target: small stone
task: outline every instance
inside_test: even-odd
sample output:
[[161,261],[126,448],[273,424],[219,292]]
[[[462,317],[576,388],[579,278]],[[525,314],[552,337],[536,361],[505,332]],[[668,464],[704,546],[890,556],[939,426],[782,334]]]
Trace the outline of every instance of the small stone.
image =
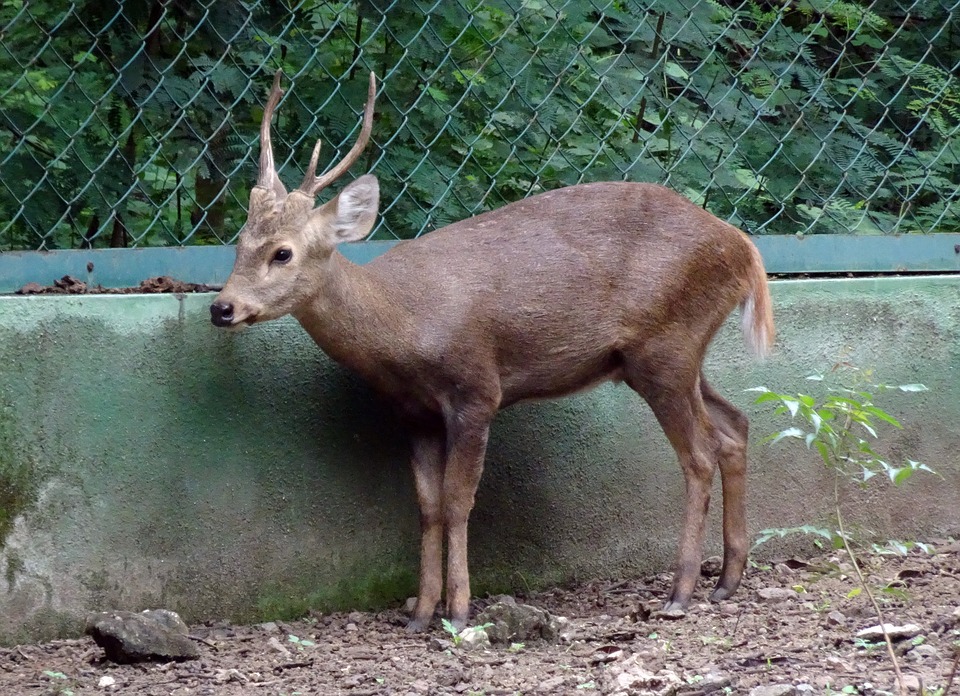
[[920,692],[920,682],[919,678],[915,675],[909,674],[903,674],[903,683],[905,687],[908,691],[915,692]]
[[271,637],[268,641],[268,646],[285,657],[289,657],[291,653],[280,641],[277,637]]
[[[882,625],[892,641],[897,641],[914,638],[922,632],[921,628],[915,624],[906,624],[899,626],[887,623]],[[882,642],[884,639],[883,630],[880,625],[876,625],[861,630],[856,633],[856,637],[872,642]]]
[[720,611],[721,615],[728,616],[737,616],[740,612],[740,607],[736,603],[730,602],[725,602],[720,605]]
[[451,687],[456,685],[463,681],[465,675],[460,667],[453,667],[448,669],[440,671],[436,676],[436,682],[438,686]]
[[257,627],[266,632],[278,632],[278,626],[275,622],[271,621],[269,622],[261,623]]
[[356,624],[351,622],[352,623],[347,623],[345,626],[345,631],[350,632],[356,632],[359,630]]
[[417,597],[408,597],[404,604],[404,611],[408,614],[412,614],[415,610],[417,602]]
[[805,682],[800,684],[796,685],[796,692],[801,696],[808,694],[813,694],[816,690],[814,686]]
[[245,675],[235,668],[228,669],[217,669],[214,675],[214,681],[223,684],[233,682],[248,683],[249,679]]
[[429,650],[437,652],[442,652],[446,650],[450,650],[454,648],[453,642],[447,639],[433,636],[428,639],[427,646]]
[[360,612],[350,612],[347,617],[348,622],[356,624],[364,622],[366,618],[366,615]]
[[714,693],[712,692],[721,691],[731,686],[733,680],[730,676],[714,672],[709,672],[696,685],[697,689],[703,694]]
[[671,609],[669,610],[662,610],[656,611],[651,614],[651,618],[656,619],[670,621],[674,621],[682,619],[686,617],[687,613],[684,609]]
[[553,690],[563,685],[566,680],[566,676],[560,675],[545,680],[539,683],[537,687],[537,692],[539,693]]
[[780,603],[796,599],[798,598],[798,593],[794,590],[787,588],[772,587],[770,588],[762,588],[757,591],[757,595],[760,600],[770,604]]
[[639,693],[651,696],[666,696],[670,694],[674,694],[683,683],[679,676],[675,672],[668,670],[661,670],[657,672],[651,672],[639,663],[639,656],[634,655],[619,664],[610,667],[611,672],[615,677],[615,683],[616,687],[632,694]]
[[834,625],[838,626],[846,624],[846,616],[842,612],[834,610],[828,613],[827,618],[827,623],[830,625]]
[[426,693],[430,691],[432,687],[430,683],[422,679],[417,679],[408,686],[416,693]]
[[105,689],[114,686],[116,683],[116,679],[111,676],[102,676],[98,682],[98,688]]
[[44,293],[45,287],[35,282],[29,282],[14,292],[15,294],[24,295]]
[[477,626],[475,627],[468,627],[459,633],[459,646],[464,649],[469,651],[483,649],[487,649],[491,647],[491,641],[485,629]]
[[929,644],[923,643],[912,648],[908,654],[915,659],[938,658],[940,654],[937,648]]
[[719,556],[711,556],[701,561],[701,576],[708,577],[719,577],[722,566],[722,558]]
[[794,696],[797,692],[796,688],[792,685],[788,684],[774,684],[754,687],[749,693],[749,696]]
[[557,616],[553,618],[555,619],[557,630],[557,637],[558,641],[567,643],[572,641],[576,634],[576,629],[567,617]]

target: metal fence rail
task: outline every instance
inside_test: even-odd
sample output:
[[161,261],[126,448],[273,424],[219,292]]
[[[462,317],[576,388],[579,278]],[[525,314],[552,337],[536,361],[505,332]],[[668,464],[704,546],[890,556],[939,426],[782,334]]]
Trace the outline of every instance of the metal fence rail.
[[287,89],[274,126],[274,146],[282,179],[298,181],[317,136],[325,140],[326,165],[355,139],[369,69],[381,79],[373,143],[351,175],[373,171],[381,179],[382,217],[375,238],[408,237],[539,191],[581,181],[623,179],[663,182],[751,233],[850,232],[869,234],[960,231],[960,0],[798,0],[787,2],[700,0],[477,0],[235,1],[220,0],[4,0],[0,5],[0,250],[230,243],[243,224],[247,194],[256,174],[259,117],[274,70],[284,69]]

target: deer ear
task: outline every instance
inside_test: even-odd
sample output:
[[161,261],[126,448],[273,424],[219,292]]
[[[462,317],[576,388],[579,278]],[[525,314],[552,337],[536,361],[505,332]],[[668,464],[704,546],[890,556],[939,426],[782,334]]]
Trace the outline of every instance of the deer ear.
[[332,200],[314,212],[324,218],[322,227],[326,228],[326,234],[334,244],[361,240],[370,232],[376,220],[379,202],[379,186],[376,177],[372,175],[364,175],[349,184]]

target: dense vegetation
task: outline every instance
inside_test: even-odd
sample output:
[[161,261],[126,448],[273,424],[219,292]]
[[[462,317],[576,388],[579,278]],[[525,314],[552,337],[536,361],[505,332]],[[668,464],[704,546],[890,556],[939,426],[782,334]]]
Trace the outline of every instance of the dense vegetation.
[[375,235],[407,237],[544,189],[582,181],[618,178],[663,182],[753,233],[960,231],[960,13],[954,0],[739,2],[735,0],[477,0],[321,2],[190,0],[0,0],[0,249],[221,243],[233,239],[243,222],[247,193],[256,173],[258,120],[273,71],[283,68],[289,90],[273,127],[276,155],[287,185],[297,185],[315,138],[324,137],[326,163],[355,138],[369,69],[382,80],[373,145],[352,174],[372,170],[381,178],[383,220]]

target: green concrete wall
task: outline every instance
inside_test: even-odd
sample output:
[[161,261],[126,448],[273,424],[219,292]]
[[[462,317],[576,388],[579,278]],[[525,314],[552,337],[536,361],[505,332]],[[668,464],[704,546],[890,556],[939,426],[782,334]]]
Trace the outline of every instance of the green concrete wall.
[[[360,607],[390,604],[414,593],[417,564],[417,515],[402,437],[390,414],[362,384],[329,361],[291,319],[233,334],[216,330],[208,321],[209,296],[0,297],[0,641],[7,643],[76,631],[86,610],[165,606],[192,619],[252,620],[299,613],[308,607]],[[566,400],[513,407],[497,419],[471,529],[472,568],[477,592],[533,586],[558,580],[666,571],[675,548],[683,490],[675,458],[644,403],[625,387],[607,386]],[[747,357],[734,320],[723,329],[708,358],[707,374],[718,388],[752,417],[755,440],[776,427],[743,390],[761,384],[786,390],[807,389],[806,374],[826,369],[843,354],[892,382],[925,382],[932,390],[880,402],[906,424],[887,441],[892,449],[929,463],[944,477],[912,480],[902,491],[875,487],[863,494],[857,521],[882,537],[921,538],[960,531],[960,381],[960,278],[939,277],[858,280],[779,281],[772,284],[779,335],[776,355],[761,364]],[[796,448],[757,446],[751,450],[750,531],[823,519],[830,509],[831,480]],[[719,551],[716,496],[708,552]]]

